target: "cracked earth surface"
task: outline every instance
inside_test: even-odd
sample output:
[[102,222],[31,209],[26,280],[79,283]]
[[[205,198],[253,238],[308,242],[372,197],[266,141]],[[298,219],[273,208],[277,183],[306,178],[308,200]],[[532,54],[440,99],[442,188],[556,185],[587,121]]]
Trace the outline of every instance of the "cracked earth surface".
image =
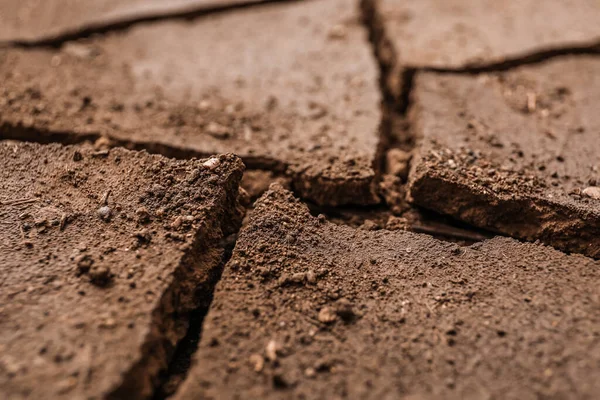
[[533,1],[259,0],[98,1],[93,4],[75,0],[7,0],[0,5],[0,392],[3,398],[145,399],[246,398],[513,398],[592,399],[600,390],[595,377],[600,371],[600,234],[600,123],[594,106],[600,99],[600,5],[592,0],[537,2]]

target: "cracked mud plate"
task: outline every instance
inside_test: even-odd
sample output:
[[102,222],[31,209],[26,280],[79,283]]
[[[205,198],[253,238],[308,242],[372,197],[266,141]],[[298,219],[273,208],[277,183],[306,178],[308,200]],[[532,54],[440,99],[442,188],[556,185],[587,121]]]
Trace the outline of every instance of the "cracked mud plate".
[[165,367],[177,341],[185,334],[187,324],[186,313],[196,306],[196,299],[222,259],[222,235],[237,229],[241,218],[236,201],[243,165],[237,156],[225,155],[198,161],[176,161],[121,149],[99,152],[55,145],[15,144],[0,141],[0,397],[8,399],[146,398],[151,395],[158,371]]
[[595,106],[600,102],[600,58],[591,56],[580,56],[547,61],[538,65],[524,66],[500,73],[481,74],[476,76],[428,73],[418,73],[415,78],[411,119],[418,141],[417,148],[420,154],[413,163],[410,181],[410,194],[416,204],[454,217],[474,225],[530,241],[539,240],[568,252],[579,252],[595,258],[600,258],[600,122]]
[[107,136],[109,143],[181,157],[233,152],[241,156],[250,168],[271,169],[292,176],[294,188],[306,198],[321,204],[371,204],[380,201],[375,193],[377,174],[376,166],[381,118],[377,65],[372,56],[366,30],[361,25],[359,11],[346,0],[320,0],[307,2],[282,3],[231,10],[189,22],[167,21],[137,25],[124,32],[109,33],[99,38],[65,43],[60,49],[0,49],[0,137],[23,140],[75,142]]
[[600,281],[600,263],[579,255],[569,256],[542,245],[520,243],[510,238],[497,238],[464,248],[419,234],[405,232],[365,231],[335,225],[310,215],[307,208],[281,187],[275,185],[259,200],[247,226],[242,229],[232,257],[217,287],[211,310],[206,318],[201,342],[187,381],[175,396],[176,400],[204,398],[303,398],[320,399],[343,398],[496,398],[592,398],[600,389],[598,379],[600,355],[598,334],[600,300],[596,291]]

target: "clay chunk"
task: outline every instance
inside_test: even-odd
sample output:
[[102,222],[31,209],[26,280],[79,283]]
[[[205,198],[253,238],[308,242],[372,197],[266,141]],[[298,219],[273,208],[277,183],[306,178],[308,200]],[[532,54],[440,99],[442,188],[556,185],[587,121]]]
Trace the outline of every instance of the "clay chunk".
[[187,331],[186,313],[196,307],[203,285],[215,274],[223,251],[220,241],[224,235],[238,228],[241,217],[237,204],[238,186],[244,168],[240,159],[232,155],[215,156],[207,160],[178,161],[121,149],[97,152],[70,146],[0,143],[0,397],[4,399],[51,399],[149,398],[158,372],[166,366],[177,342]]
[[162,21],[136,25],[125,31],[111,32],[91,39],[65,42],[60,49],[0,49],[0,137],[22,140],[76,142],[102,138],[109,143],[179,157],[201,156],[230,152],[240,155],[249,168],[269,170],[291,177],[294,189],[305,198],[326,205],[379,203],[376,191],[381,96],[378,87],[378,68],[371,52],[367,30],[361,26],[358,2],[343,0],[318,0],[302,2],[287,2],[234,9],[203,16],[190,21]]
[[600,150],[600,119],[596,106],[600,100],[600,59],[589,55],[552,60],[536,65],[522,66],[503,73],[480,74],[476,76],[428,73],[420,73],[416,75],[413,97],[414,108],[411,117],[417,136],[420,155],[414,159],[410,176],[410,194],[416,204],[454,217],[474,225],[530,241],[538,240],[568,252],[579,252],[595,258],[600,258],[600,195]]
[[563,48],[579,48],[592,47],[600,44],[600,4],[594,0],[551,0],[541,3],[535,0],[365,0],[377,25],[383,30],[391,48],[403,65],[414,68],[427,67],[446,69],[474,68],[500,64],[536,53],[550,52]]
[[264,0],[93,0],[3,0],[0,4],[0,42],[28,44],[58,40],[66,36],[76,36],[88,32],[100,31],[109,27],[116,27],[128,24],[133,21],[148,20],[202,12],[236,5],[256,3]]
[[217,287],[212,307],[206,318],[199,349],[187,380],[175,396],[176,400],[206,398],[299,398],[321,399],[344,398],[582,398],[591,399],[600,391],[600,340],[597,333],[600,328],[598,287],[600,283],[600,263],[580,255],[567,255],[540,244],[521,243],[513,239],[499,237],[465,247],[409,232],[367,231],[331,224],[322,217],[311,217],[308,208],[279,186],[274,185],[257,203],[247,225],[241,231],[233,254]]

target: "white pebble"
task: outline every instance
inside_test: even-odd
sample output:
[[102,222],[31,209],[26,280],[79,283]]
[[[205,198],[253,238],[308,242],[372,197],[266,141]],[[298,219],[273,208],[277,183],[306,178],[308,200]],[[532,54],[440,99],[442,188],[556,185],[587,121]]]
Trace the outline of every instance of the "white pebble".
[[203,166],[204,167],[210,170],[213,170],[217,168],[220,164],[220,162],[218,158],[210,158],[210,159],[206,161],[202,164]]
[[600,187],[595,186],[591,186],[586,188],[581,192],[585,195],[593,199],[600,200]]

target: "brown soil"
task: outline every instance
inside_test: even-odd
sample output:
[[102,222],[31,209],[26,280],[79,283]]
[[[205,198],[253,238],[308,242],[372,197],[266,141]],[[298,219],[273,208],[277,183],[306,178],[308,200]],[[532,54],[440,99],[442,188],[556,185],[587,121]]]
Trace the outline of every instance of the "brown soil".
[[191,14],[205,12],[235,5],[258,3],[265,0],[104,0],[98,1],[76,0],[3,0],[0,4],[0,42],[27,44],[30,45],[55,41],[61,39],[128,25],[132,22],[172,16],[187,16]]
[[358,229],[372,231],[382,230],[392,231],[401,230],[428,234],[440,240],[448,241],[464,245],[470,245],[480,241],[488,239],[494,236],[491,232],[476,228],[431,211],[415,207],[409,207],[399,215],[390,210],[387,206],[366,207],[346,207],[324,208],[309,203],[308,206],[313,216],[323,215],[332,223]]
[[596,108],[600,101],[600,9],[594,0],[481,0],[20,0],[0,0],[0,398],[5,399],[219,399],[399,399],[595,399],[600,390],[600,260],[600,123]]
[[277,182],[287,187],[289,186],[289,179],[283,176],[280,176],[273,171],[265,170],[250,170],[245,172],[240,185],[245,190],[252,201],[257,199],[265,192],[266,192],[271,184]]
[[216,156],[207,160],[177,161],[121,149],[97,152],[69,146],[0,143],[0,371],[0,397],[8,399],[35,398],[73,399],[94,398],[146,398],[152,394],[158,372],[164,368],[176,344],[186,334],[188,313],[211,289],[205,286],[221,261],[223,235],[236,230],[242,217],[236,200],[243,167],[241,161],[233,155]]
[[379,127],[381,120],[377,65],[372,56],[366,29],[362,26],[358,8],[349,6],[346,0],[281,3],[237,10],[197,19],[192,22],[169,21],[137,25],[128,30],[81,41],[68,42],[59,49],[0,49],[0,137],[23,140],[75,142],[107,136],[109,143],[181,157],[233,152],[241,156],[250,168],[268,169],[287,174],[292,178],[294,189],[305,198],[321,204],[369,204],[379,202],[376,192]]
[[600,373],[600,299],[596,290],[600,282],[600,264],[582,256],[568,256],[544,245],[520,243],[509,238],[497,238],[465,248],[409,232],[373,232],[338,226],[311,216],[307,208],[280,187],[275,186],[257,203],[248,226],[243,228],[231,259],[216,290],[212,308],[206,318],[203,335],[191,374],[176,396],[176,400],[203,398],[401,398],[568,398],[593,399],[600,389],[596,376]]
[[542,6],[538,0],[449,0],[363,0],[370,8],[374,8],[376,21],[385,32],[389,46],[388,51],[392,51],[404,68],[417,68],[426,67],[457,70],[488,65],[498,65],[535,54],[563,48],[582,48],[600,46],[600,7],[595,0],[546,0]]
[[420,154],[413,163],[410,192],[415,203],[452,216],[475,225],[527,240],[540,240],[565,251],[580,252],[596,258],[600,258],[600,196],[594,199],[594,188],[600,184],[600,143],[597,139],[600,128],[600,118],[595,110],[600,98],[600,58],[583,56],[550,61],[539,65],[516,68],[508,72],[474,76],[444,75],[430,73],[416,74],[413,94],[413,126],[418,137]]

